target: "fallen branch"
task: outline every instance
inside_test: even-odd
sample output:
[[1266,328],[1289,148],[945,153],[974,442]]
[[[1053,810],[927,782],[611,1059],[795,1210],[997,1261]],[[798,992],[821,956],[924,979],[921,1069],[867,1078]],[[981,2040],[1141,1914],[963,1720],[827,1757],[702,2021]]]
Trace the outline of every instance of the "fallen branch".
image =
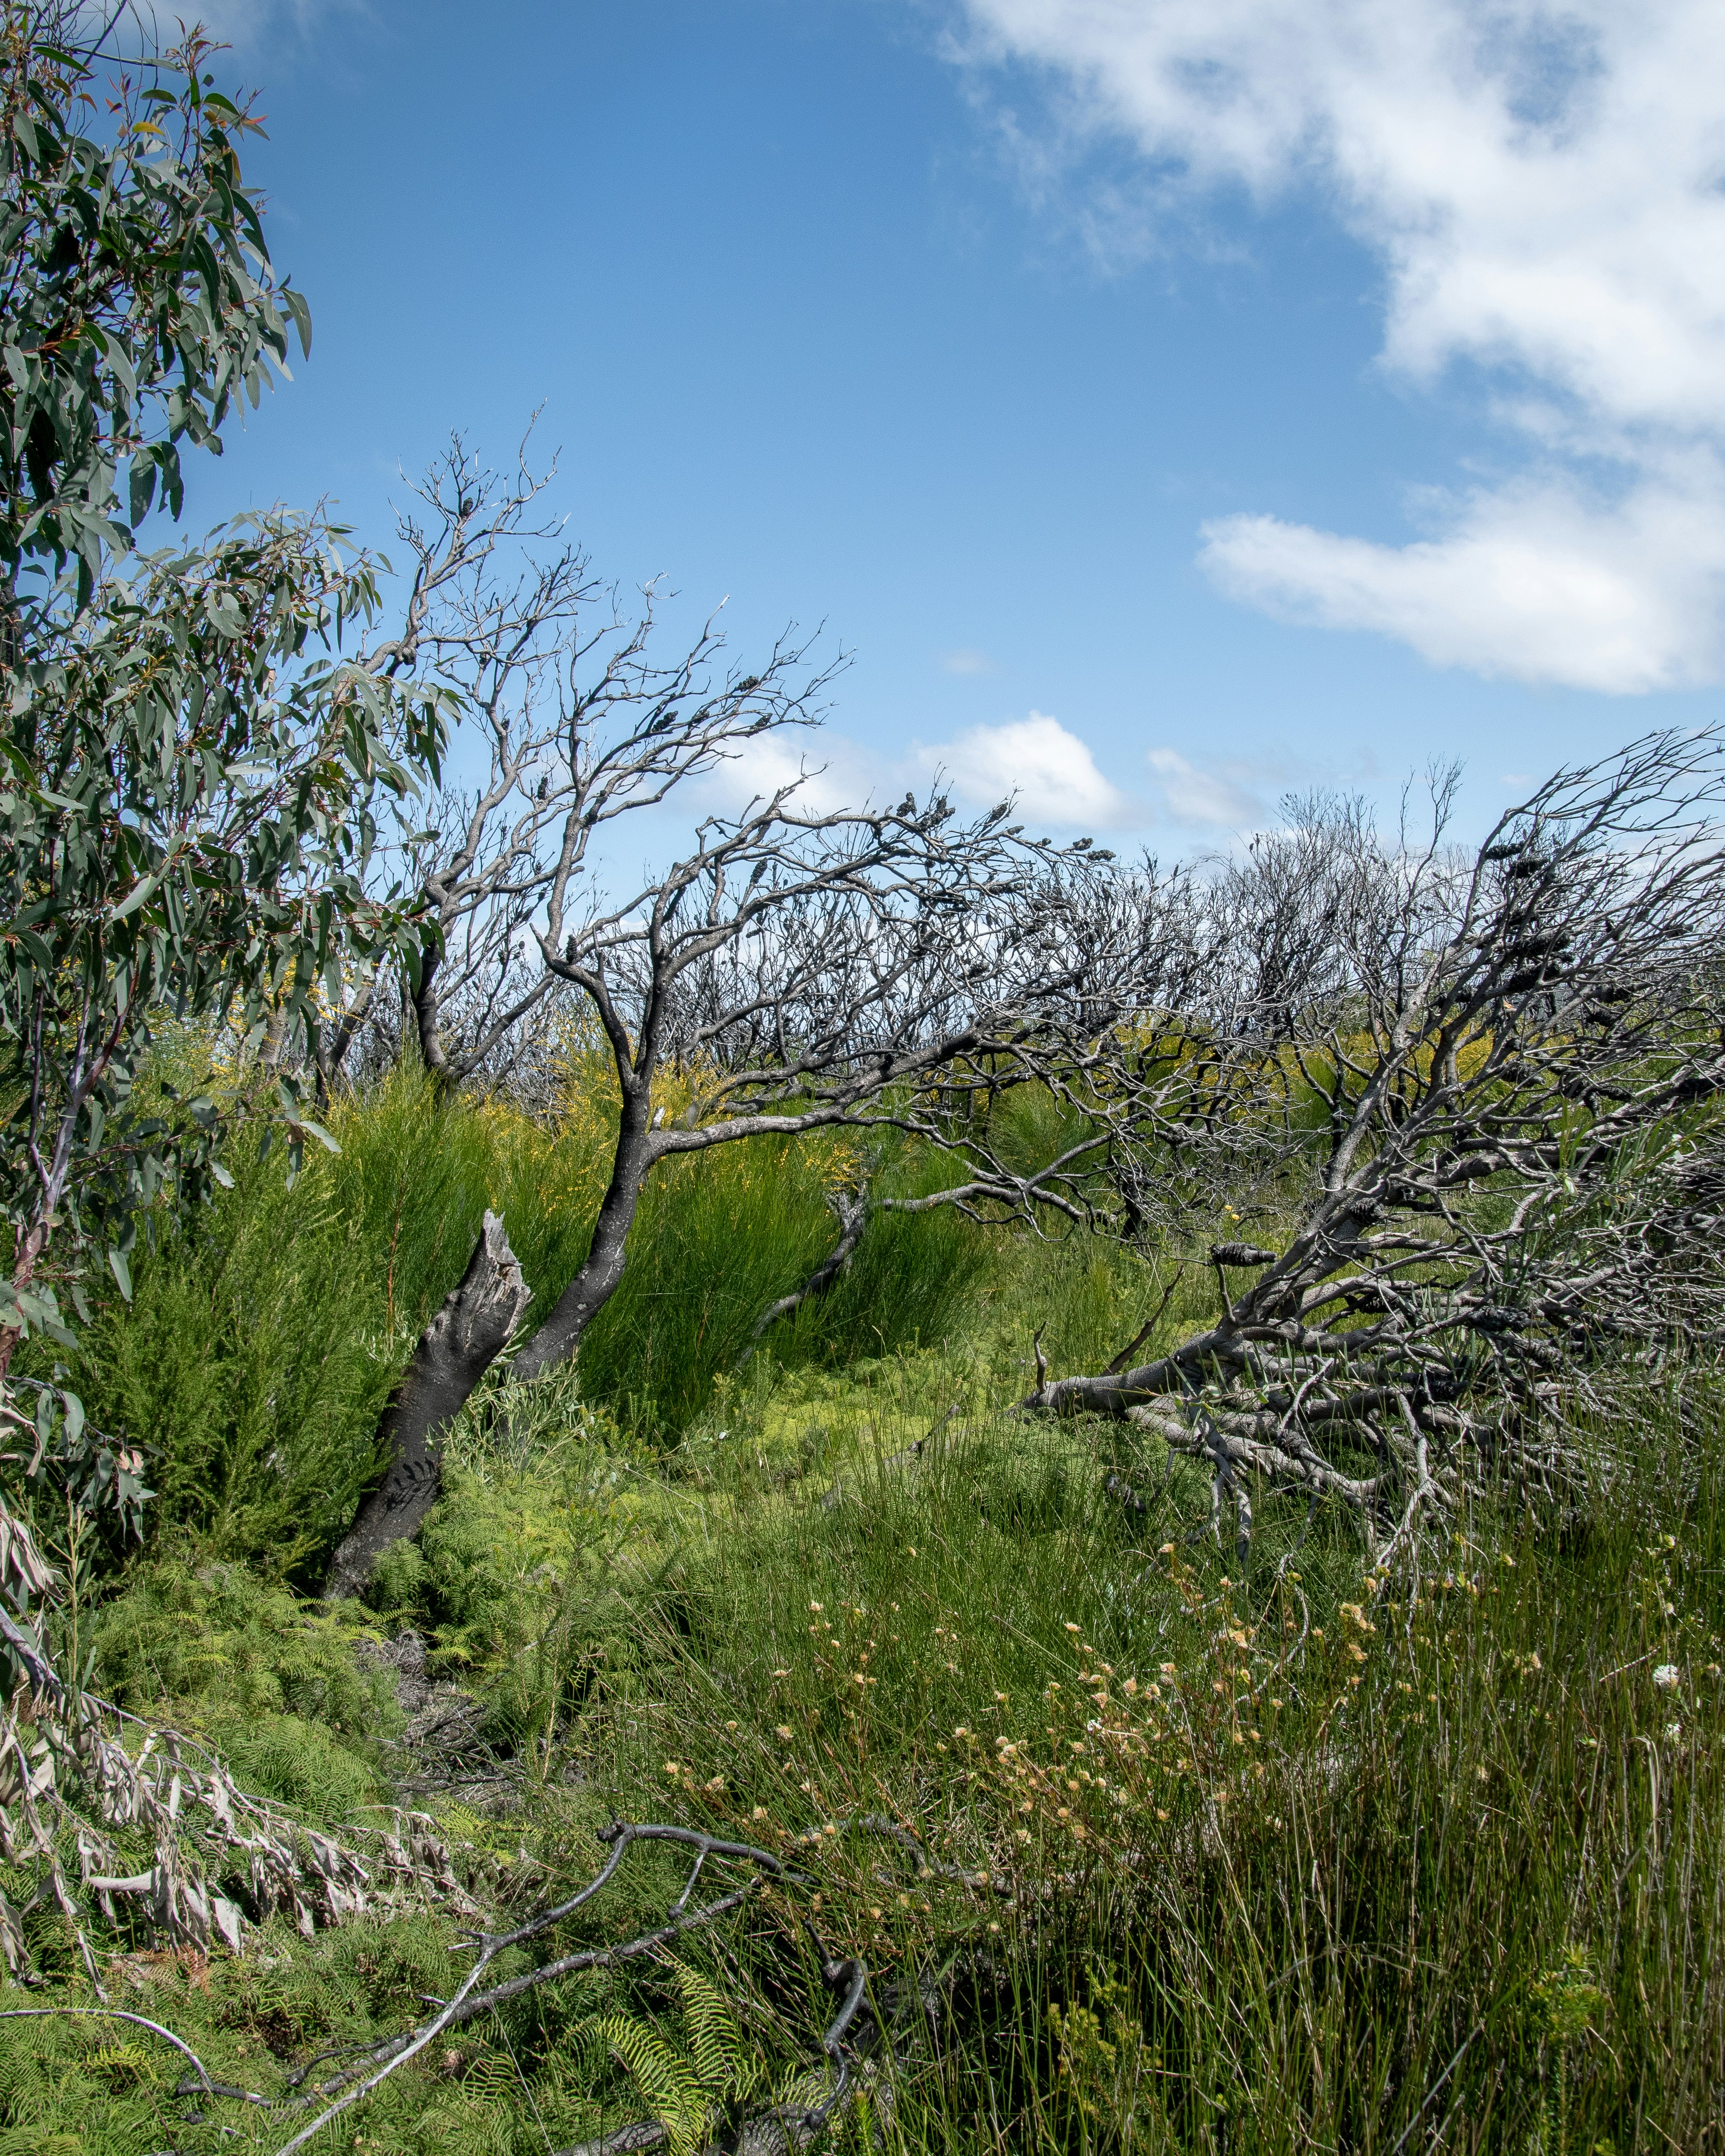
[[[186,2053],[198,2076],[182,2082],[176,2093],[231,2100],[284,2113],[321,2108],[280,2146],[276,2156],[292,2156],[441,2036],[536,1988],[572,1975],[656,1957],[676,1938],[711,1927],[746,1904],[763,1881],[808,1887],[813,1881],[771,1851],[687,1828],[657,1823],[618,1823],[598,1831],[609,1853],[595,1876],[576,1892],[506,1932],[468,1934],[475,1959],[453,1995],[414,2027],[350,2051],[341,2070],[307,2091],[275,2097],[216,2082],[172,2032],[146,2024]],[[860,1957],[830,1955],[806,1917],[802,1922],[816,1950],[821,1979],[839,2000],[819,2042],[829,2080],[819,2102],[780,2102],[732,2129],[726,2148],[802,2148],[827,2124],[852,2086],[857,2068],[888,2038],[888,2029],[870,2001],[870,1971]],[[664,1922],[619,1944],[578,1949],[489,1987],[482,1980],[500,1954],[542,1937],[591,1903],[615,1880],[629,1851],[640,1845],[667,1845],[691,1852],[689,1871]],[[1009,1880],[936,1861],[911,1830],[882,1815],[861,1815],[834,1823],[832,1832],[855,1830],[883,1836],[906,1852],[917,1879],[944,1878],[973,1890],[1014,1896]],[[659,2147],[672,2137],[660,2122],[644,2119],[554,2156],[621,2156],[621,2152]],[[694,1892],[710,1865],[725,1872],[720,1892],[692,1906]],[[287,2077],[288,2090],[296,2090],[319,2060]],[[802,1845],[814,1848],[827,1839],[824,1830],[802,1837]],[[857,2034],[865,2017],[870,2034]]]
[[866,1190],[850,1197],[841,1192],[829,1193],[828,1202],[837,1215],[842,1230],[834,1248],[798,1289],[777,1301],[764,1312],[752,1327],[749,1342],[736,1365],[739,1369],[747,1362],[768,1330],[782,1317],[791,1315],[806,1301],[828,1291],[846,1271],[866,1226],[870,1209]]
[[[550,1981],[656,1953],[678,1937],[706,1927],[744,1905],[762,1879],[799,1878],[772,1851],[666,1824],[619,1824],[598,1830],[611,1852],[597,1876],[577,1893],[506,1933],[471,1935],[477,1958],[456,1992],[428,2021],[366,2049],[347,2069],[300,2103],[331,2093],[336,2099],[279,2149],[277,2156],[290,2156],[446,2031]],[[499,1955],[545,1933],[593,1901],[614,1879],[629,1849],[641,1844],[669,1844],[692,1850],[695,1856],[683,1888],[665,1922],[618,1946],[578,1950],[482,1990],[480,1980]],[[832,1987],[845,1987],[845,2001],[822,2038],[822,2049],[833,2066],[834,2083],[823,2104],[796,2111],[801,2124],[824,2123],[850,2085],[850,2061],[845,2038],[867,1994],[867,1969],[860,1960],[823,1958],[822,1976]],[[748,1868],[741,1882],[691,1910],[690,1898],[708,1863]],[[344,2086],[372,2061],[377,2069],[353,2086]]]
[[1127,1367],[1148,1331],[1100,1373],[1050,1380],[1040,1358],[1025,1412],[1122,1418],[1211,1468],[1214,1532],[1231,1502],[1241,1564],[1250,1552],[1253,1486],[1261,1481],[1337,1502],[1357,1519],[1369,1563],[1417,1564],[1420,1541],[1444,1531],[1469,1491],[1507,1480],[1526,1498],[1584,1486],[1620,1370],[1633,1382],[1725,1343],[1725,859],[1717,836],[1725,799],[1725,734],[1651,736],[1604,764],[1557,776],[1504,818],[1471,860],[1440,844],[1449,798],[1440,788],[1429,844],[1381,843],[1356,809],[1333,804],[1217,875],[1209,1003],[1124,1040],[1093,1081],[1108,1096],[1134,1218],[1180,1241],[1228,1203],[1287,1223],[1278,1250],[1240,1241],[1209,1244],[1221,1316],[1152,1363]]
[[141,2027],[172,2047],[190,2061],[205,2092],[213,2094],[218,2091],[199,2057],[181,2037],[159,2023],[133,2012],[105,2006],[95,2008],[54,2006],[0,2010],[0,2020],[56,2018],[95,2018],[124,2021]]

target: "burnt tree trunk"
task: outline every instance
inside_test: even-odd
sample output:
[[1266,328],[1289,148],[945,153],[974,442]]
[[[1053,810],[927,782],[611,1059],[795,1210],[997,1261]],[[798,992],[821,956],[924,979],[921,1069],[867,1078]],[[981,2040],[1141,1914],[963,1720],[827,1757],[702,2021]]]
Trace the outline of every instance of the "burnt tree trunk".
[[352,1527],[335,1553],[324,1591],[328,1599],[352,1598],[362,1589],[383,1551],[416,1532],[439,1494],[442,1435],[509,1338],[531,1296],[501,1219],[488,1211],[466,1273],[424,1331],[382,1419],[382,1434],[389,1445],[389,1464],[382,1483],[362,1502]]
[[454,1085],[444,1045],[441,1024],[441,998],[436,978],[442,964],[441,947],[434,947],[422,952],[418,983],[409,992],[419,1048],[424,1067],[434,1081],[439,1101],[449,1100]]
[[647,1083],[643,1081],[624,1090],[620,1129],[612,1178],[598,1216],[588,1257],[544,1322],[516,1356],[511,1375],[516,1382],[534,1378],[573,1355],[586,1328],[620,1282],[625,1266],[627,1237],[639,1204],[643,1182],[655,1158]]

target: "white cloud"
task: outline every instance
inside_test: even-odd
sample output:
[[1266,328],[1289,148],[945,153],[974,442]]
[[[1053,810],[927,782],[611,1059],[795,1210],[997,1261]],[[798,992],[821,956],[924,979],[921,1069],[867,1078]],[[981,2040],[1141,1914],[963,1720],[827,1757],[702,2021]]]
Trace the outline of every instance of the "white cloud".
[[1250,786],[1251,773],[1241,767],[1199,767],[1170,747],[1148,751],[1146,759],[1158,783],[1164,819],[1185,827],[1225,827],[1238,831],[1261,827],[1266,819],[1263,805]]
[[940,659],[941,670],[950,675],[963,676],[981,676],[994,675],[999,671],[998,665],[986,652],[973,648],[961,648],[942,653]]
[[[1315,187],[1382,262],[1387,283],[1384,364],[1420,382],[1466,359],[1497,382],[1496,413],[1524,432],[1535,458],[1528,476],[1469,498],[1440,537],[1397,549],[1249,517],[1211,528],[1205,559],[1239,594],[1342,625],[1378,627],[1449,664],[1622,690],[1716,678],[1725,665],[1717,626],[1725,592],[1725,476],[1712,452],[1725,441],[1725,12],[1712,0],[1570,0],[1561,9],[1532,0],[963,0],[973,62],[1030,61],[1058,85],[1068,126],[1126,136],[1144,155],[1161,198],[1243,187],[1260,201]],[[1619,483],[1600,490],[1580,460],[1615,462]]]
[[1433,665],[1620,694],[1694,685],[1717,678],[1722,660],[1719,596],[1725,585],[1725,523],[1719,489],[1685,490],[1650,481],[1609,509],[1590,501],[1571,485],[1547,480],[1478,493],[1459,511],[1442,536],[1394,547],[1260,516],[1230,516],[1206,524],[1200,560],[1223,590],[1286,619],[1384,634],[1405,641]]
[[823,814],[858,807],[891,788],[891,780],[860,745],[835,732],[791,730],[762,734],[742,742],[701,784],[703,800],[726,814],[736,813],[757,802],[763,803],[784,787],[795,785],[794,807]]
[[746,742],[701,784],[703,805],[731,814],[798,781],[795,800],[803,808],[823,814],[895,802],[909,788],[923,794],[937,782],[968,807],[986,809],[1015,794],[1024,822],[1040,827],[1120,828],[1143,824],[1145,810],[1104,778],[1087,744],[1051,717],[1033,711],[1023,721],[977,726],[945,744],[913,744],[906,757],[885,757],[854,739],[829,731],[767,733]]
[[962,799],[983,808],[1015,794],[1026,820],[1039,824],[1101,829],[1130,825],[1142,819],[1135,805],[1101,773],[1088,746],[1054,718],[1034,711],[1024,720],[972,728],[948,744],[917,747],[915,759],[925,773],[942,774]]

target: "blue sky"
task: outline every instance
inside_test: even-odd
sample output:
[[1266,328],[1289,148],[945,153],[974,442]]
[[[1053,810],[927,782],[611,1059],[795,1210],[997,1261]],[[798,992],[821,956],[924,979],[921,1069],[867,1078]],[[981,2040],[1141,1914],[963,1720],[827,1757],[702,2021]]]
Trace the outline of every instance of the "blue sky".
[[831,718],[829,787],[901,788],[938,765],[979,803],[1019,783],[1028,816],[1180,853],[1265,822],[1286,788],[1358,785],[1388,803],[1433,757],[1464,759],[1469,827],[1486,823],[1530,773],[1717,712],[1725,561],[1725,286],[1718,12],[1676,0],[1542,9],[1438,0],[668,0],[645,5],[228,0],[210,14],[236,47],[223,70],[260,86],[271,139],[255,151],[278,259],[311,300],[316,346],[193,498],[203,521],[250,503],[332,497],[362,538],[388,546],[391,502],[453,427],[506,459],[530,411],[562,459],[556,503],[608,578],[669,578],[690,617],[726,598],[732,647],[745,659],[793,621],[855,653]]

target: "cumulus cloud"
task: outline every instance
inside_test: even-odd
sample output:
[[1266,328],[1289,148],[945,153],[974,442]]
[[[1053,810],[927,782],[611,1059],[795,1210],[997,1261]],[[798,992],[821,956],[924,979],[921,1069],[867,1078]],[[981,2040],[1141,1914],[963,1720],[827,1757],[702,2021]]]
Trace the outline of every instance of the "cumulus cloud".
[[984,808],[1014,794],[1026,820],[1041,825],[1115,828],[1141,821],[1140,811],[1099,772],[1088,744],[1052,717],[1034,711],[1024,720],[973,726],[948,744],[917,747],[915,758],[925,774],[942,773],[961,799]]
[[1236,831],[1260,828],[1266,820],[1264,805],[1251,786],[1252,773],[1240,766],[1199,767],[1170,747],[1150,750],[1146,759],[1156,780],[1163,820],[1187,828],[1225,828]]
[[1441,662],[1620,692],[1717,678],[1725,665],[1718,624],[1725,590],[1725,475],[1715,452],[1725,440],[1725,118],[1717,91],[1725,69],[1725,13],[1709,0],[1569,0],[1562,8],[1525,0],[961,0],[973,63],[1030,62],[1057,85],[1067,125],[1125,136],[1142,151],[1163,195],[1244,189],[1262,203],[1297,188],[1316,188],[1382,263],[1385,279],[1384,365],[1418,383],[1466,359],[1495,384],[1494,409],[1528,441],[1527,471],[1461,500],[1436,536],[1392,548],[1260,517],[1231,519],[1208,531],[1204,559],[1230,591],[1309,619],[1379,629]]
[[1024,821],[1039,827],[1119,828],[1142,824],[1146,809],[1112,785],[1099,771],[1089,745],[1053,718],[1034,711],[1024,720],[974,726],[948,742],[913,745],[907,756],[888,757],[845,735],[829,732],[768,733],[737,744],[735,752],[701,782],[701,801],[715,810],[731,814],[793,783],[800,807],[821,814],[896,802],[908,788],[921,793],[937,784],[968,807],[984,810],[1015,794]]
[[891,781],[859,743],[824,730],[812,737],[803,730],[792,729],[743,739],[701,784],[703,803],[726,813],[736,813],[757,802],[766,802],[784,788],[794,786],[797,807],[815,814],[834,813],[862,805],[890,789]]
[[1718,678],[1722,659],[1719,596],[1725,585],[1725,523],[1718,485],[1684,490],[1649,482],[1608,508],[1589,501],[1573,485],[1546,481],[1476,493],[1440,537],[1394,547],[1255,515],[1217,519],[1204,526],[1201,560],[1222,589],[1286,619],[1381,633],[1404,640],[1431,663],[1495,675],[1620,693],[1697,685]]

